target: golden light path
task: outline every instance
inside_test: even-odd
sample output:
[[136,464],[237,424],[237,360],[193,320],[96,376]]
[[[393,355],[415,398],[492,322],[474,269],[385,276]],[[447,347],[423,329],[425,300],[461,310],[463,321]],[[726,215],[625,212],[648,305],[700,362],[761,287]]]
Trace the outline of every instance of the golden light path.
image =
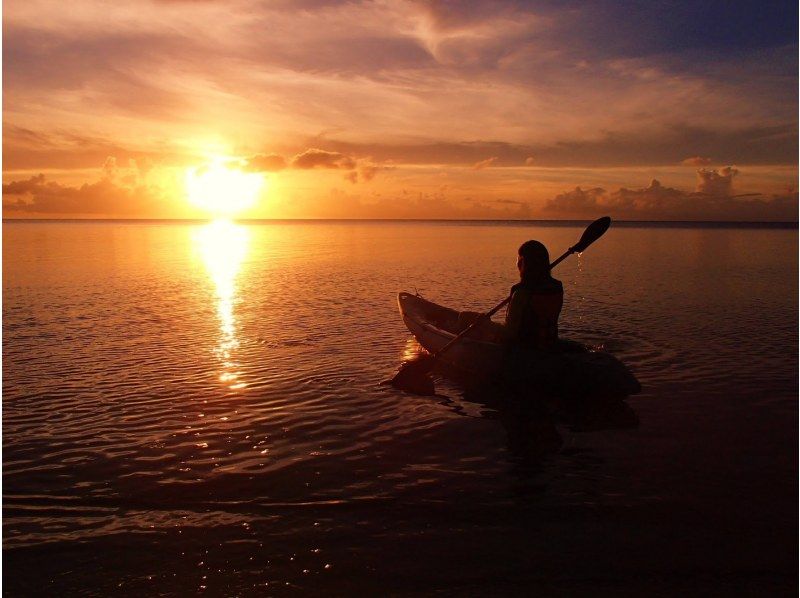
[[193,238],[195,245],[199,250],[210,277],[215,286],[220,333],[219,341],[214,350],[221,363],[220,381],[228,385],[232,389],[242,389],[246,384],[239,380],[238,364],[235,359],[235,351],[239,345],[234,308],[239,301],[236,281],[241,265],[249,250],[250,232],[246,226],[239,225],[227,220],[216,220],[193,231]]

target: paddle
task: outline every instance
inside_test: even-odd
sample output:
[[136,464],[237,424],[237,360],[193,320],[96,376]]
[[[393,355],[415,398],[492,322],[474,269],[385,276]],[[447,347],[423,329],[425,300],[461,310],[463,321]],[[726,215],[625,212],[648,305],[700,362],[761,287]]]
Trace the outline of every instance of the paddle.
[[[459,341],[464,338],[477,326],[492,316],[511,300],[510,296],[486,313],[482,315],[438,351],[432,354],[422,356],[416,360],[403,364],[395,376],[387,382],[398,389],[422,395],[435,395],[435,386],[429,375],[441,356]],[[573,253],[581,253],[606,232],[611,224],[611,218],[606,216],[598,219],[591,223],[585,230],[579,241],[556,260],[550,264],[550,270]]]

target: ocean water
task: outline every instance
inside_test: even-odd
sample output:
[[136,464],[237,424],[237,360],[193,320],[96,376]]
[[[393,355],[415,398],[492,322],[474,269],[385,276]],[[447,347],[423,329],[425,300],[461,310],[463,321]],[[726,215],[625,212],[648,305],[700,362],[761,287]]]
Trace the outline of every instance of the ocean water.
[[416,397],[379,384],[418,349],[397,314],[396,293],[414,290],[437,303],[481,312],[500,302],[516,279],[516,247],[527,238],[540,239],[556,257],[580,237],[582,224],[415,222],[268,222],[264,223],[4,222],[3,229],[3,583],[7,595],[493,595],[670,595],[689,592],[724,592],[729,595],[796,595],[797,533],[798,236],[796,228],[618,224],[587,251],[562,263],[555,272],[566,288],[561,334],[610,351],[632,368],[644,390],[626,401],[639,425],[584,427],[522,418],[515,411],[482,402],[447,380],[437,379],[438,397]]

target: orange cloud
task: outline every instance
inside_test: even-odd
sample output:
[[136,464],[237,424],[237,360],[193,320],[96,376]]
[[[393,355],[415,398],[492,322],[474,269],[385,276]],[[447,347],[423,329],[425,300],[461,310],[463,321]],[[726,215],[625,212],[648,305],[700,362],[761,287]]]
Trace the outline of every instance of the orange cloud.
[[285,169],[287,165],[285,158],[278,154],[273,153],[269,154],[258,154],[246,159],[244,169],[250,172],[273,172]]
[[705,169],[701,169],[697,171],[698,180],[697,191],[708,195],[729,196],[733,194],[733,180],[739,171],[733,167],[725,167],[718,170],[714,169],[710,170]]
[[313,148],[311,148],[299,154],[293,158],[291,164],[293,168],[304,169],[313,169],[318,168],[351,170],[355,168],[356,164],[355,160],[348,156],[338,152],[334,152]]
[[709,165],[713,162],[709,157],[693,156],[685,159],[681,161],[681,164],[687,166],[704,166]]
[[358,177],[361,181],[366,182],[373,180],[378,172],[392,170],[396,167],[392,165],[381,165],[368,161],[359,161],[358,166]]
[[481,170],[493,166],[498,162],[499,158],[497,157],[491,157],[473,164],[472,168],[476,170]]
[[96,182],[73,187],[46,180],[42,173],[24,180],[11,182],[2,186],[4,213],[9,212],[50,215],[75,215],[141,217],[148,217],[174,215],[174,210],[170,210],[165,199],[157,189],[142,184],[131,188],[118,185],[108,176]]

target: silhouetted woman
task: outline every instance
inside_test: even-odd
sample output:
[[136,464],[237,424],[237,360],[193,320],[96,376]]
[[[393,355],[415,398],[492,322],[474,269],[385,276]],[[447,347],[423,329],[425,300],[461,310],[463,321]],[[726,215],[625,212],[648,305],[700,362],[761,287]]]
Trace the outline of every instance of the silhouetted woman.
[[553,349],[558,340],[558,320],[563,304],[563,284],[550,275],[549,254],[545,246],[538,241],[531,240],[522,244],[518,251],[517,267],[520,273],[520,282],[512,287],[512,295],[507,312],[504,329],[504,339],[511,347],[532,348],[543,350]]

